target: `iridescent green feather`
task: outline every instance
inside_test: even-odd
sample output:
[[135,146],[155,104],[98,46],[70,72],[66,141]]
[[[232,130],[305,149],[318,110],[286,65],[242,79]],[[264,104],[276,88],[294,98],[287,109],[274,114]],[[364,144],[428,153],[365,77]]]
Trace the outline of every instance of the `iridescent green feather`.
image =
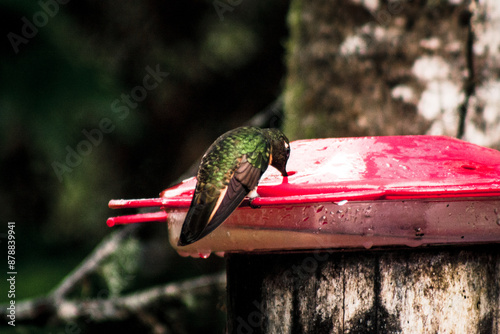
[[203,157],[197,175],[197,184],[191,205],[182,228],[179,245],[186,245],[200,239],[221,224],[239,205],[244,198],[257,184],[261,176],[268,167],[271,154],[278,154],[279,160],[273,159],[272,164],[286,177],[286,172],[285,168],[289,153],[288,139],[277,129],[262,129],[254,127],[242,127],[228,132],[217,139],[209,148]]

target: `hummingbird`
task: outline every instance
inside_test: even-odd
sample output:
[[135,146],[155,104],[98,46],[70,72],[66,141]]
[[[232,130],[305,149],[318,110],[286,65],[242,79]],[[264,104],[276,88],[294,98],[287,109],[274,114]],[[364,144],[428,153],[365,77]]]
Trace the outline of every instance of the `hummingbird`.
[[256,127],[246,126],[234,129],[223,134],[208,148],[201,160],[197,174],[197,182],[191,204],[181,230],[178,246],[186,246],[204,237],[225,221],[251,191],[256,189],[262,175],[270,165],[276,168],[283,176],[287,178],[286,166],[290,153],[289,139],[279,129],[263,129]]

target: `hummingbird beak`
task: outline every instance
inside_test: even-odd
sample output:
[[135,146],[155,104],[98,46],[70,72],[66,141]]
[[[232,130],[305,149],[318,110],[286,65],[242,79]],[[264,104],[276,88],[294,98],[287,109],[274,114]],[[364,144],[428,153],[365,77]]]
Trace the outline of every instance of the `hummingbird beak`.
[[283,177],[288,177],[288,175],[286,169],[286,162],[281,166],[278,167],[280,168],[277,168],[281,173]]
[[271,164],[271,165],[281,173],[283,177],[287,177],[288,175],[286,169],[286,167],[287,161],[281,162],[283,161],[277,161],[273,160]]

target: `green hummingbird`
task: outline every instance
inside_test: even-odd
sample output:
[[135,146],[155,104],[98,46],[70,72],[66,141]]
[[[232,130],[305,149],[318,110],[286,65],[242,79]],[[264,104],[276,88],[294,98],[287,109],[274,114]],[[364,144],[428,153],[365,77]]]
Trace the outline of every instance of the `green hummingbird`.
[[208,148],[201,161],[197,175],[197,182],[191,204],[181,230],[178,246],[186,246],[202,238],[211,232],[227,219],[232,212],[237,208],[248,194],[257,187],[260,178],[270,164],[274,167],[285,177],[287,177],[286,166],[290,153],[289,139],[279,129],[264,129],[248,126],[237,128],[222,135]]

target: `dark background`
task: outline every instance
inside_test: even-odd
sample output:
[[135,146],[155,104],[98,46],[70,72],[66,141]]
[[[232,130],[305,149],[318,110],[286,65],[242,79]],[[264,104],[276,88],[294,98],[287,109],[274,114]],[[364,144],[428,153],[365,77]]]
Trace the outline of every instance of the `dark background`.
[[[225,131],[241,125],[277,99],[282,89],[285,70],[286,19],[289,1],[241,1],[222,14],[218,13],[212,1],[69,1],[66,5],[51,1],[12,1],[0,2],[0,22],[2,41],[0,48],[0,184],[1,221],[0,240],[4,246],[8,221],[16,222],[17,301],[48,293],[112,230],[105,225],[107,217],[129,212],[112,212],[107,206],[109,199],[158,197],[159,192],[176,182],[192,164],[196,162],[214,139]],[[137,278],[133,289],[223,269],[223,260],[213,256],[207,260],[181,258],[168,246],[165,225],[152,223],[140,232],[143,244]],[[142,84],[148,66],[170,74],[124,117],[113,111],[113,102]],[[97,129],[104,118],[109,118],[115,127],[86,152],[82,142],[88,140],[82,131]],[[66,161],[71,150],[81,153],[70,168]],[[26,21],[40,23],[36,32],[25,30]],[[13,47],[12,33],[24,40]],[[0,303],[8,302],[7,294],[1,293]],[[81,296],[92,296],[92,291],[82,291]]]

